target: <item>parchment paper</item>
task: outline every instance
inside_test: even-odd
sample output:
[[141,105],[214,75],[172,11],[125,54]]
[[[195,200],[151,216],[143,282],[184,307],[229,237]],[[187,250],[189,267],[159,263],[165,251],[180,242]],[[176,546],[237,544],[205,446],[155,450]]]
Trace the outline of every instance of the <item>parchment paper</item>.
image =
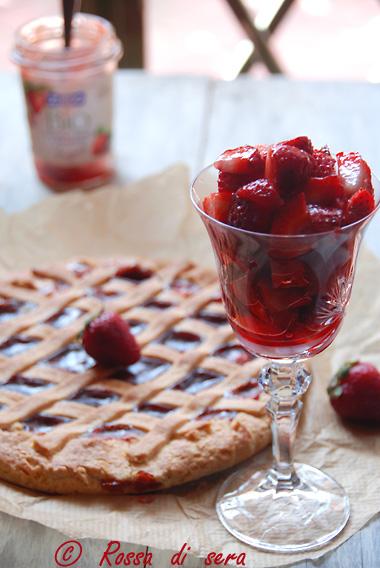
[[[317,551],[295,555],[274,555],[257,551],[241,544],[226,532],[216,519],[214,504],[217,487],[226,474],[154,497],[53,497],[35,493],[0,482],[0,510],[15,516],[36,521],[74,537],[91,537],[117,540],[175,551],[185,542],[189,543],[193,554],[204,556],[212,550],[235,553],[247,552],[247,565],[261,567],[285,565],[306,558],[316,558],[342,543],[380,511],[380,430],[347,427],[340,422],[328,402],[326,386],[332,373],[344,360],[359,356],[380,365],[380,296],[377,291],[380,280],[380,263],[367,252],[362,252],[351,304],[343,327],[332,347],[313,361],[314,381],[308,395],[296,448],[297,459],[321,468],[340,481],[349,494],[352,512],[349,524],[341,536],[328,546]],[[51,197],[23,212],[8,216],[0,210],[0,270],[20,268],[46,263],[76,255],[98,255],[135,254],[156,257],[189,257],[209,265],[214,261],[204,228],[192,210],[188,194],[188,174],[185,166],[177,165],[161,174],[130,185],[126,188],[109,187],[87,193],[77,192]],[[266,451],[252,460],[254,466],[270,457]]]

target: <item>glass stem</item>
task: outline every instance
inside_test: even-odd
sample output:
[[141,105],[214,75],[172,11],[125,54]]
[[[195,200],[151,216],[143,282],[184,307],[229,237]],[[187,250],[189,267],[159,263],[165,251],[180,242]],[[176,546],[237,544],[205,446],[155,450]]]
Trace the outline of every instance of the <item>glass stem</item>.
[[260,378],[260,382],[266,393],[270,395],[270,399],[266,406],[272,421],[272,435],[273,463],[269,474],[277,489],[293,489],[300,483],[293,464],[293,448],[296,431],[302,407],[301,397],[306,391],[311,381],[311,375],[297,362],[286,363],[274,362],[264,367]]

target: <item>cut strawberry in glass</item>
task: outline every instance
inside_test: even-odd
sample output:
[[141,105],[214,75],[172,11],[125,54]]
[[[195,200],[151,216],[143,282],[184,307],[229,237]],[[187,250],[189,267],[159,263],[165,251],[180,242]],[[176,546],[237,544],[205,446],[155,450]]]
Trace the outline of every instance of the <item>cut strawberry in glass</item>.
[[266,161],[265,176],[277,187],[278,187],[282,196],[290,195],[298,191],[304,182],[310,177],[312,169],[312,160],[310,155],[306,152],[296,147],[283,144],[279,144],[269,148]]
[[352,196],[357,191],[360,189],[366,189],[373,194],[374,192],[371,179],[371,171],[368,165],[358,152],[348,152],[350,153],[341,152],[337,153],[338,171],[341,178],[344,189],[348,197]]
[[259,179],[249,183],[235,192],[238,198],[248,201],[257,207],[258,210],[267,213],[273,212],[281,206],[283,202],[276,188],[266,179]]
[[303,230],[307,233],[315,233],[334,230],[338,228],[342,225],[343,217],[343,213],[341,209],[337,208],[329,208],[316,205],[308,205],[308,216],[309,216],[307,224]]
[[204,198],[203,203],[203,207],[205,212],[212,217],[222,222],[227,222],[228,215],[230,207],[232,200],[232,194],[228,193],[219,193],[215,192],[210,194]]
[[310,270],[304,262],[294,259],[288,259],[283,261],[276,259],[271,259],[271,272],[272,284],[274,288],[303,288],[308,286],[311,281]]
[[232,199],[228,217],[228,223],[232,226],[246,230],[265,233],[270,230],[272,218],[272,212],[266,210],[264,211],[259,209],[255,203],[241,198],[236,194],[234,194]]
[[257,179],[264,176],[265,162],[262,156],[259,149],[253,146],[248,145],[228,150],[221,154],[218,159],[214,162],[214,166],[220,171],[235,174],[248,174],[253,177],[250,179]]
[[302,191],[284,204],[278,211],[272,224],[271,231],[273,234],[282,235],[289,235],[302,234],[303,229],[308,219],[308,212],[306,202],[305,195]]
[[352,195],[348,201],[344,221],[345,225],[352,223],[364,218],[368,215],[374,210],[375,206],[375,202],[373,194],[369,191],[365,189],[360,189]]
[[258,285],[258,289],[264,306],[271,312],[271,314],[282,311],[291,310],[310,304],[312,301],[312,296],[306,289],[288,288],[289,289],[281,288],[272,288],[269,283],[261,280]]
[[306,136],[300,136],[280,143],[286,145],[293,146],[302,150],[306,152],[311,155],[313,154],[313,146],[311,140]]
[[345,197],[345,193],[342,182],[340,177],[336,175],[332,175],[324,177],[311,177],[302,188],[305,194],[307,203],[324,206],[331,206],[336,205],[342,201]]
[[252,180],[252,178],[250,175],[238,174],[234,174],[226,172],[220,171],[218,177],[218,192],[228,192],[232,193],[244,186]]
[[312,167],[311,176],[321,178],[337,174],[336,160],[331,154],[329,148],[326,146],[319,149],[314,149],[312,157]]

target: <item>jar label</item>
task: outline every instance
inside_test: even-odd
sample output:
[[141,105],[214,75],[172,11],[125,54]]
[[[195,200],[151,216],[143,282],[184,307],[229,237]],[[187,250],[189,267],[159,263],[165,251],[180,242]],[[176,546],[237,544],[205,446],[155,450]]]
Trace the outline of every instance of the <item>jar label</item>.
[[88,163],[108,153],[110,148],[112,117],[112,75],[104,74],[96,76],[89,76],[87,80],[81,82],[77,85],[70,80],[52,83],[27,79],[23,81],[31,133],[33,150],[35,157],[43,162],[62,166],[83,164]]

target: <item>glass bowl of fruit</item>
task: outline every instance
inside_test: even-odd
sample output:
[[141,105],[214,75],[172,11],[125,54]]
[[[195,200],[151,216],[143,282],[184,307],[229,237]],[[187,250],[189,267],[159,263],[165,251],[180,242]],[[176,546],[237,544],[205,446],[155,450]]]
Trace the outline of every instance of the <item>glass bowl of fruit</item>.
[[256,471],[240,470],[225,481],[218,496],[217,513],[224,526],[240,540],[264,550],[292,552],[320,547],[333,538],[343,529],[349,517],[349,502],[343,488],[328,475],[313,467],[292,462],[292,445],[302,405],[301,400],[311,381],[311,375],[303,362],[329,346],[339,330],[351,293],[358,250],[366,226],[377,210],[378,184],[365,160],[356,152],[332,154],[328,148],[315,149],[308,137],[300,137],[271,145],[244,146],[226,151],[210,166],[201,171],[191,187],[191,198],[208,232],[214,252],[227,317],[239,341],[252,354],[269,360],[261,373],[260,384],[269,396],[267,408],[272,420],[273,462],[269,469]]

